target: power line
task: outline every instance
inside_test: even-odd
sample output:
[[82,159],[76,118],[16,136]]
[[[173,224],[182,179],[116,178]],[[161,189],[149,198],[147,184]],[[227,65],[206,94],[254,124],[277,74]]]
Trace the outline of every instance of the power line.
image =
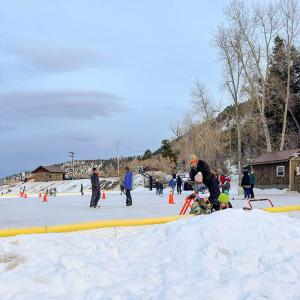
[[141,151],[130,148],[120,143],[119,144],[130,150],[142,153],[144,153],[144,151]]
[[118,145],[116,143],[112,148],[107,151],[99,156],[100,157],[104,155],[110,151],[115,147]]

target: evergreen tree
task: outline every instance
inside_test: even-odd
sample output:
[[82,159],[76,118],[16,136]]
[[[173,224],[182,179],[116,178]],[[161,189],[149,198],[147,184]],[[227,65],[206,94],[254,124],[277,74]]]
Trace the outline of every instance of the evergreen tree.
[[[276,36],[274,43],[273,52],[270,59],[270,79],[268,83],[268,105],[266,108],[266,116],[268,119],[268,123],[274,149],[277,149],[281,139],[281,133],[283,125],[283,113],[284,109],[286,88],[288,75],[287,72],[287,51],[284,40],[280,36]],[[291,138],[289,148],[300,147],[300,126],[299,128],[300,120],[300,55],[298,50],[292,46],[291,51],[292,62],[291,69],[290,96],[287,124]]]
[[142,158],[142,160],[151,159],[152,157],[152,152],[148,149],[147,149],[144,154]]
[[173,160],[176,165],[177,165],[178,155],[179,155],[179,151],[173,151],[171,142],[168,140],[163,140],[162,143],[162,147],[161,145],[162,151],[162,155],[164,158],[168,157],[172,160]]

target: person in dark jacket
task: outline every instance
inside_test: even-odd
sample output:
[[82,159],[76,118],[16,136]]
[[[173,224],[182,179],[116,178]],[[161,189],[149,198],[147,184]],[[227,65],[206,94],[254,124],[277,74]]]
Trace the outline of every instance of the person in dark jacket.
[[247,170],[244,170],[244,174],[242,179],[241,186],[243,187],[244,191],[244,199],[242,200],[250,199],[250,192],[251,184],[250,177]]
[[213,212],[216,211],[223,210],[228,208],[232,208],[232,206],[230,202],[229,201],[229,197],[228,192],[226,189],[225,193],[221,193],[218,199],[218,203],[217,203],[212,206],[212,210]]
[[83,190],[83,184],[81,184],[80,191],[82,195],[84,195]]
[[190,159],[190,169],[191,181],[195,181],[195,177],[199,171],[200,173],[201,171],[203,178],[203,182],[205,186],[209,189],[210,195],[209,200],[211,204],[212,205],[216,203],[218,203],[218,198],[220,194],[220,192],[218,184],[216,178],[212,173],[210,168],[206,162],[202,160],[199,160],[197,156],[191,154]]
[[126,193],[126,206],[132,206],[132,198],[130,192],[130,191],[132,188],[132,172],[129,172],[129,168],[127,167],[124,168],[125,172],[126,172],[124,180],[124,186]]
[[219,174],[218,170],[215,170],[215,173],[214,171],[216,179],[218,184],[218,186],[220,186],[219,175]]
[[99,208],[101,207],[97,205],[100,198],[100,184],[98,176],[98,169],[94,167],[93,170],[93,172],[91,176],[92,192],[92,194],[90,204],[90,208],[95,208],[93,209]]
[[178,174],[176,181],[177,189],[177,193],[180,194],[182,193],[182,180],[180,176]]
[[250,185],[251,183],[250,192],[250,198],[254,199],[255,195],[254,197],[254,186],[256,182],[256,174],[255,174],[253,169],[251,169],[250,176]]
[[120,188],[121,192],[120,194],[121,196],[124,192],[124,195],[126,195],[125,188],[124,190],[124,185],[122,184],[120,184]]

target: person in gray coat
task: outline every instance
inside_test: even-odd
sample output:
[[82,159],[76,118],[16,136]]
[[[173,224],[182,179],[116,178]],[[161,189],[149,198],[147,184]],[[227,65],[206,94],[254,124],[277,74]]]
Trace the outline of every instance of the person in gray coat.
[[100,184],[98,176],[98,170],[97,168],[93,168],[93,173],[91,176],[92,191],[92,195],[90,203],[90,208],[96,209],[101,207],[97,205],[100,198]]

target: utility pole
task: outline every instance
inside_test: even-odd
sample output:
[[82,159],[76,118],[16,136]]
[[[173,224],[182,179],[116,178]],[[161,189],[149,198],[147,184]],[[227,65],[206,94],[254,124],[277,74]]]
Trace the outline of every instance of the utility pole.
[[117,158],[118,172],[118,177],[120,177],[119,166],[119,142],[117,142]]
[[74,154],[77,154],[73,152],[69,152],[70,154],[70,156],[72,159],[71,163],[72,161],[72,181],[73,179],[74,170],[73,167],[73,162]]

